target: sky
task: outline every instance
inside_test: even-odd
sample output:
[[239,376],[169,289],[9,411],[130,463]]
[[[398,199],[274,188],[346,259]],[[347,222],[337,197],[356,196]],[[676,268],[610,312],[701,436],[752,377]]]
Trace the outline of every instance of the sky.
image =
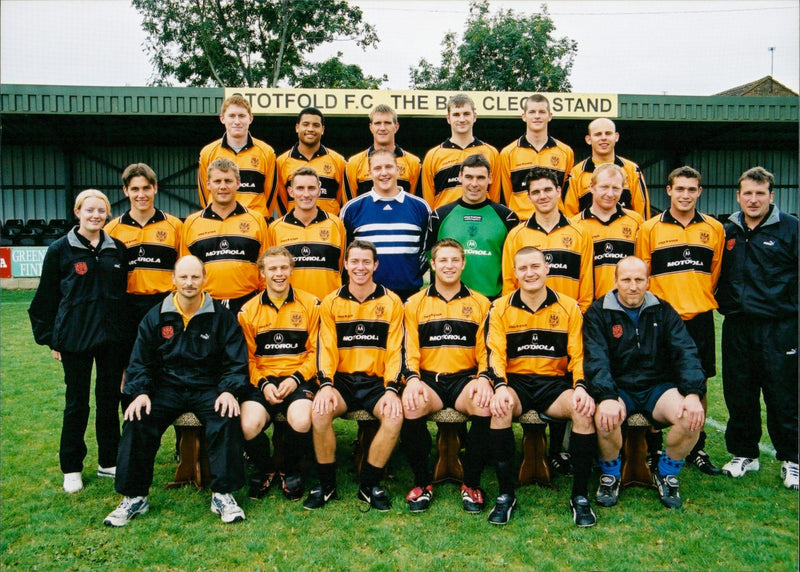
[[[571,77],[573,92],[684,95],[709,95],[764,77],[772,72],[775,79],[797,92],[800,82],[800,41],[799,37],[800,3],[795,0],[771,1],[584,1],[558,0],[545,3],[556,26],[555,37],[567,36],[579,43]],[[72,85],[145,86],[151,80],[152,68],[143,45],[146,37],[140,26],[140,17],[127,0],[0,0],[0,83]],[[460,34],[469,13],[467,0],[350,0],[362,8],[365,19],[376,27],[381,41],[377,48],[363,51],[349,41],[334,42],[315,53],[313,60],[323,60],[342,50],[344,62],[359,64],[367,74],[389,76],[388,89],[408,89],[410,68],[424,58],[438,64],[442,39],[449,30]],[[542,1],[491,1],[492,12],[503,7],[522,14],[538,11]]]

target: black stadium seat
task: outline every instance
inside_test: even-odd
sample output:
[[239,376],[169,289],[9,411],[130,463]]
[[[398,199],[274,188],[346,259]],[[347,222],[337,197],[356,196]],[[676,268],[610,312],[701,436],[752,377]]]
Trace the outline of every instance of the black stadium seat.
[[66,234],[70,230],[71,226],[70,222],[65,219],[51,219],[48,224],[48,228],[53,231],[58,233],[60,236]]
[[15,235],[19,234],[23,230],[24,226],[22,219],[8,219],[3,226],[2,230],[3,236],[5,236],[13,239]]
[[47,228],[47,222],[43,219],[29,219],[26,224],[26,228],[30,229],[37,237],[44,233]]

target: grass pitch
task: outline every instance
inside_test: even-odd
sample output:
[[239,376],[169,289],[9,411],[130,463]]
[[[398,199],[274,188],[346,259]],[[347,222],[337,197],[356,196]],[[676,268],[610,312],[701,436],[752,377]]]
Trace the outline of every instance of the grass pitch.
[[[63,403],[63,374],[59,364],[32,339],[26,311],[32,297],[31,291],[3,291],[1,301],[2,381],[0,463],[0,566],[12,570],[479,570],[798,570],[798,494],[784,489],[779,479],[780,464],[770,454],[761,455],[761,470],[738,480],[705,476],[689,466],[681,474],[682,510],[666,511],[657,500],[655,490],[636,488],[623,490],[619,505],[610,509],[595,507],[599,523],[592,529],[575,528],[568,507],[571,478],[556,478],[557,491],[531,486],[518,489],[520,509],[507,527],[492,527],[486,520],[486,513],[476,517],[462,513],[457,484],[436,485],[434,502],[429,512],[412,515],[405,508],[404,496],[413,481],[402,455],[393,455],[390,478],[386,482],[394,503],[391,513],[361,512],[349,459],[356,423],[337,421],[340,500],[317,512],[304,511],[299,503],[288,503],[276,489],[261,501],[249,501],[243,489],[236,496],[248,516],[245,522],[225,526],[209,510],[210,492],[191,489],[165,490],[175,470],[172,431],[166,433],[156,463],[149,513],[118,530],[105,527],[101,522],[120,500],[110,479],[97,479],[93,422],[86,434],[89,451],[84,472],[85,491],[71,496],[62,492],[57,452]],[[724,425],[727,421],[719,376],[709,382],[709,416]],[[707,426],[709,453],[719,465],[728,460],[722,432]],[[482,483],[491,498],[497,491],[493,470],[486,469]]]

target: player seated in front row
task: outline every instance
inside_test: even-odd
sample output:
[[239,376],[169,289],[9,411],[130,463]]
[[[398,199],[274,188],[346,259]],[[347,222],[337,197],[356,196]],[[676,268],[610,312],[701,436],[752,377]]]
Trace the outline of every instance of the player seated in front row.
[[378,264],[377,250],[372,243],[356,239],[346,248],[344,265],[349,277],[349,283],[325,297],[320,307],[320,328],[318,348],[318,378],[320,387],[314,399],[312,417],[313,438],[320,482],[310,492],[303,505],[308,510],[319,509],[336,497],[336,437],[332,426],[333,420],[350,410],[366,409],[380,421],[380,427],[371,444],[361,468],[358,499],[379,511],[389,511],[391,504],[386,489],[380,485],[381,475],[399,437],[403,420],[402,405],[399,395],[402,386],[401,365],[403,308],[399,296],[372,280]]
[[409,298],[405,306],[405,337],[404,366],[406,385],[402,398],[405,418],[401,434],[401,441],[414,474],[414,486],[406,498],[410,512],[421,512],[429,508],[433,495],[432,478],[427,464],[432,442],[425,416],[449,406],[470,416],[472,425],[466,437],[464,460],[464,482],[461,489],[464,510],[473,513],[483,511],[485,494],[480,487],[484,451],[488,449],[490,413],[489,406],[493,391],[490,379],[477,374],[485,370],[486,358],[483,323],[490,304],[485,296],[470,289],[460,281],[466,263],[464,249],[458,241],[446,238],[436,242],[431,251],[431,267],[435,274],[433,284]]
[[588,387],[597,404],[595,416],[600,454],[601,477],[597,495],[597,503],[608,508],[618,502],[621,468],[620,450],[622,445],[621,423],[630,415],[637,412],[645,414],[658,427],[672,426],[667,437],[666,447],[652,476],[662,504],[668,508],[678,508],[682,504],[677,476],[698,438],[704,422],[704,412],[701,401],[706,389],[706,381],[695,345],[676,311],[666,302],[647,291],[649,283],[647,264],[642,260],[632,256],[620,260],[616,269],[616,288],[592,304],[585,316],[583,335],[585,352],[584,367]]
[[[271,247],[259,258],[259,268],[267,289],[244,304],[238,316],[248,347],[251,386],[241,401],[241,419],[245,451],[255,467],[255,474],[251,476],[248,496],[254,500],[265,496],[275,478],[280,477],[283,496],[292,501],[302,498],[303,488],[299,463],[307,448],[310,453],[311,408],[316,385],[316,348],[319,325],[318,299],[313,295],[290,285],[295,260],[289,251],[282,247]],[[275,469],[269,454],[269,441],[264,430],[279,412],[286,416],[287,426],[283,433],[283,465]]]
[[588,485],[596,444],[594,421],[595,403],[584,385],[583,366],[582,317],[576,300],[555,292],[545,285],[549,267],[541,250],[528,246],[519,249],[513,256],[514,272],[519,288],[495,301],[489,310],[487,339],[488,375],[494,382],[495,393],[491,401],[491,447],[498,477],[499,495],[489,518],[490,523],[501,525],[507,524],[517,504],[513,483],[512,464],[515,445],[511,419],[531,409],[556,419],[572,420],[573,425],[570,441],[574,475],[570,504],[575,524],[583,527],[594,526],[596,518],[588,499]]

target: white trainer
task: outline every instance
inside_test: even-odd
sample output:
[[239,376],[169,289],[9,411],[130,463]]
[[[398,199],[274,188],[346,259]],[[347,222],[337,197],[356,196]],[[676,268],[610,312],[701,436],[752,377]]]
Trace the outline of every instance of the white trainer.
[[245,516],[244,512],[238,504],[232,494],[228,493],[219,493],[213,492],[211,502],[211,511],[215,514],[219,515],[223,523],[231,523],[245,520]]
[[149,504],[146,496],[139,496],[137,497],[125,497],[115,510],[106,517],[103,523],[107,526],[120,527],[126,525],[139,514],[145,514],[149,509]]
[[798,463],[788,461],[784,461],[781,468],[781,476],[784,485],[787,489],[796,490],[800,487],[800,474],[798,468]]
[[753,471],[757,471],[761,468],[758,459],[743,457],[734,457],[722,467],[722,472],[726,475],[735,478],[741,478],[746,472]]
[[82,490],[83,486],[82,477],[80,472],[75,472],[71,473],[64,473],[63,486],[64,491],[71,494],[76,493]]
[[98,466],[97,476],[101,478],[115,478],[116,474],[116,466],[110,467],[104,467]]

